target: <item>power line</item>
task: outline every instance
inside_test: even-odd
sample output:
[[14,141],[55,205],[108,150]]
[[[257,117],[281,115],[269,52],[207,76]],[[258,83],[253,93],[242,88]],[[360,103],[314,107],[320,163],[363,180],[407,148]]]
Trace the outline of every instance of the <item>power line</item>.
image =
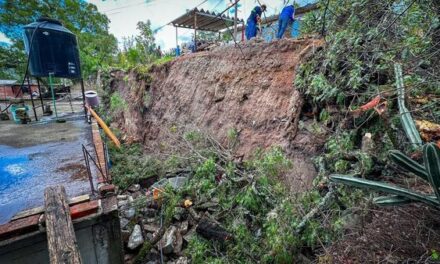
[[123,6],[110,9],[106,10],[103,11],[103,13],[109,12],[113,11],[127,8],[135,6],[139,6],[144,4],[147,5],[148,5],[155,1],[153,0],[149,0],[145,1],[145,0],[144,1],[129,5],[127,5]]

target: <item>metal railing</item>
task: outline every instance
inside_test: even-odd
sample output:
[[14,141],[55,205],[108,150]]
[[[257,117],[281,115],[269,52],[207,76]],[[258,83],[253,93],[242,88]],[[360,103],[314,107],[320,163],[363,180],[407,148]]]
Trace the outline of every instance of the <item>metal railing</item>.
[[[106,173],[108,173],[107,163],[105,151],[104,152],[105,163],[105,167],[104,170],[99,162],[97,162],[84,145],[82,145],[82,149],[87,171],[88,176],[92,193],[94,195],[95,191],[93,180],[93,175],[91,169],[91,165],[90,161],[92,161],[95,166],[98,170],[105,182],[108,182],[107,174]],[[93,143],[94,146],[96,157],[98,157],[97,154],[96,147]],[[105,150],[104,146],[103,145],[104,150]],[[105,169],[105,173],[104,172]]]

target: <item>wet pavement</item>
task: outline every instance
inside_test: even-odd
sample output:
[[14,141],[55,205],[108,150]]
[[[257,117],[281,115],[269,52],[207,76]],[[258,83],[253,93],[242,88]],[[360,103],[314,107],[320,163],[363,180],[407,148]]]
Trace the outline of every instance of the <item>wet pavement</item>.
[[68,196],[72,197],[84,194],[91,193],[82,151],[82,144],[94,155],[94,150],[91,137],[91,127],[79,116],[75,118],[67,119],[67,123],[45,122],[23,125],[4,122],[0,122],[0,224],[6,223],[17,213],[24,210],[43,205],[44,201],[44,191],[46,187],[60,184],[65,186]]

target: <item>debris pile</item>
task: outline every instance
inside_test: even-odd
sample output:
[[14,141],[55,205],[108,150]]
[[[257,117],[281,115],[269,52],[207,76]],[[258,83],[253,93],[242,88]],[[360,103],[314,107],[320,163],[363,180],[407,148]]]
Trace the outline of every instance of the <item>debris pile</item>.
[[[218,212],[220,208],[218,199],[204,200],[200,199],[195,201],[188,199],[184,200],[183,203],[174,208],[174,213],[170,222],[165,224],[164,214],[162,206],[161,194],[156,195],[154,191],[159,190],[163,191],[154,187],[147,189],[141,188],[139,184],[134,184],[127,189],[122,195],[117,195],[120,214],[120,225],[124,244],[127,253],[125,259],[126,263],[132,262],[135,255],[142,246],[146,240],[153,244],[149,252],[143,258],[146,263],[150,261],[155,262],[162,260],[166,263],[188,263],[188,258],[184,255],[183,251],[194,236],[196,234],[206,239],[224,242],[232,239],[234,237],[213,217],[213,213]],[[169,182],[176,180],[170,177]],[[138,205],[140,201],[143,205]]]

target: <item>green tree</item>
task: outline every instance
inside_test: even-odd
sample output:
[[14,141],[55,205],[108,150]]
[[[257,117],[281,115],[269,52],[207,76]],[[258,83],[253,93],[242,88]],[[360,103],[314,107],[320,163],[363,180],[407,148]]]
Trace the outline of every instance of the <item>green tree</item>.
[[26,1],[0,0],[0,32],[2,32],[11,40],[12,46],[5,48],[8,52],[9,62],[4,62],[0,57],[0,71],[5,72],[11,72],[11,75],[19,76],[23,74],[24,70],[26,57],[24,51],[24,46],[22,38],[22,26],[32,22],[43,16],[53,18],[61,21],[66,28],[73,32],[77,36],[79,44],[83,76],[86,77],[96,72],[99,68],[104,67],[112,63],[114,53],[117,49],[117,41],[115,37],[108,32],[109,19],[103,14],[99,13],[96,6],[85,1],[63,0],[30,0]]
[[153,62],[160,57],[156,51],[157,47],[155,43],[154,33],[151,27],[151,23],[148,19],[146,22],[141,21],[137,23],[138,35],[130,37],[124,38],[122,48],[118,55],[118,63],[120,67],[125,68],[142,64],[148,64]]

